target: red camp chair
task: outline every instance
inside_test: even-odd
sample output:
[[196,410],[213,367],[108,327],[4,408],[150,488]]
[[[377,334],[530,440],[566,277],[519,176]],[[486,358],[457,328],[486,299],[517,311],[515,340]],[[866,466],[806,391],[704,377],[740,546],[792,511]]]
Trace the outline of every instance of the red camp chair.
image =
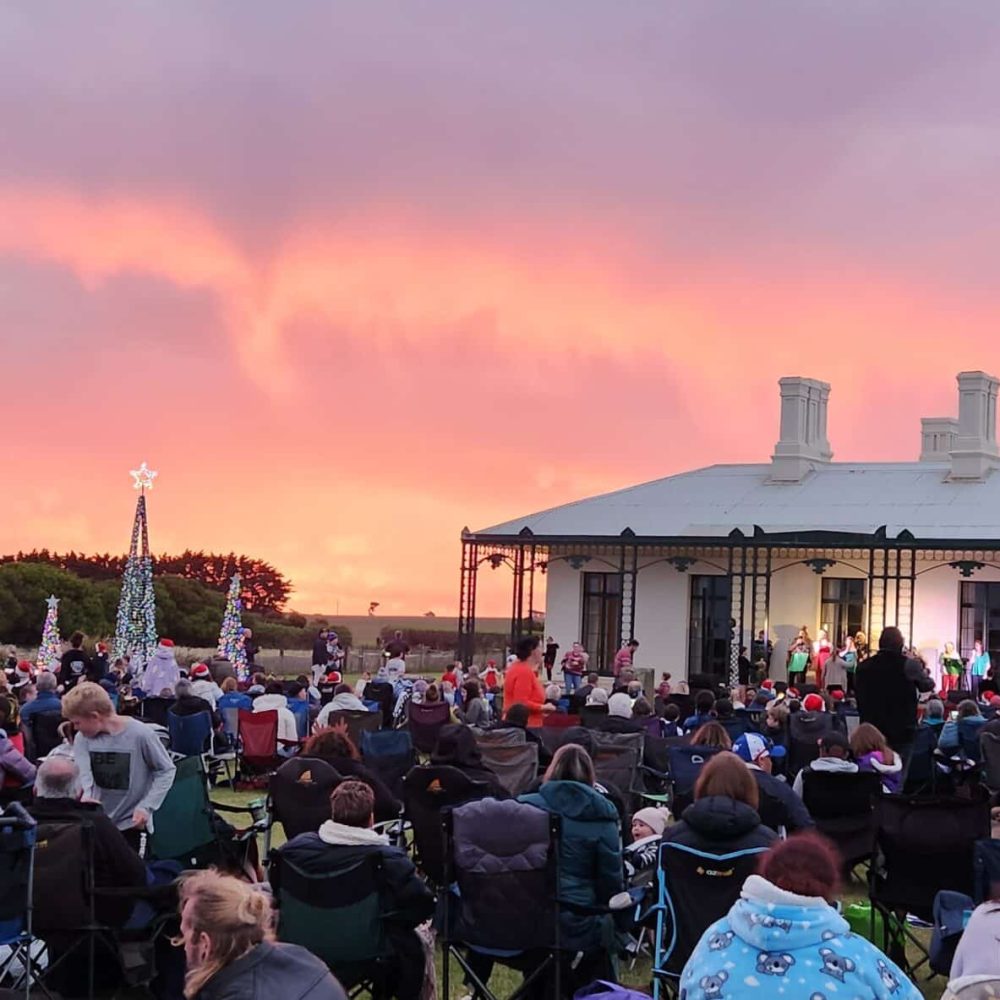
[[581,725],[579,715],[565,714],[557,712],[550,712],[543,719],[543,728],[563,729]]
[[[274,710],[255,712],[239,709],[238,729],[240,769],[259,774],[264,773],[269,774],[278,768],[287,758],[277,753],[278,712]],[[296,745],[283,741],[279,741],[285,745]]]

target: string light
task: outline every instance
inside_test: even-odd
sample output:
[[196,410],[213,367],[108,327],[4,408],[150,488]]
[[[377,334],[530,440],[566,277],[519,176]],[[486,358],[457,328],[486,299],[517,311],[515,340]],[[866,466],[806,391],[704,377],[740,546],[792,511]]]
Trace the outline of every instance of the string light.
[[59,662],[61,657],[61,644],[57,619],[59,599],[52,595],[46,601],[47,611],[43,627],[41,642],[36,663],[38,667],[46,669]]
[[232,663],[239,680],[246,680],[248,675],[244,631],[241,620],[242,603],[240,596],[240,573],[233,574],[227,596],[227,600],[218,643],[218,655]]
[[152,574],[152,560],[149,548],[145,491],[152,488],[152,481],[157,475],[143,462],[138,470],[131,470],[135,488],[139,491],[129,553],[122,579],[121,595],[117,615],[113,655],[119,657],[130,656],[132,668],[143,667],[157,645],[155,602]]

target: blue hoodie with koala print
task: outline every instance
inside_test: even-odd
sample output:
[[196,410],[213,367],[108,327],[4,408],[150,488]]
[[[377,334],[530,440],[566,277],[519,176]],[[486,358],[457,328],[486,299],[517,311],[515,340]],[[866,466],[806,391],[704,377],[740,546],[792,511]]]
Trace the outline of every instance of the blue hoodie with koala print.
[[707,929],[685,966],[680,979],[680,1000],[743,1000],[750,997],[765,1000],[921,1000],[921,995],[901,970],[867,940],[851,933],[847,921],[822,898],[801,896],[781,889],[755,874],[746,880],[740,898],[727,915]]

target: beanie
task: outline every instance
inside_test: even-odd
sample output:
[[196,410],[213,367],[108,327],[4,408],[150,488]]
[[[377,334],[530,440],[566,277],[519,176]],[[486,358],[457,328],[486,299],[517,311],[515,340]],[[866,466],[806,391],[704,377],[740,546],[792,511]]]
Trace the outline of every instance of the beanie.
[[824,710],[825,704],[822,696],[814,692],[806,695],[802,703],[802,708],[807,712],[819,712]]
[[634,821],[639,820],[655,832],[658,836],[662,836],[667,823],[671,816],[669,809],[658,807],[645,807],[634,813],[632,819]]

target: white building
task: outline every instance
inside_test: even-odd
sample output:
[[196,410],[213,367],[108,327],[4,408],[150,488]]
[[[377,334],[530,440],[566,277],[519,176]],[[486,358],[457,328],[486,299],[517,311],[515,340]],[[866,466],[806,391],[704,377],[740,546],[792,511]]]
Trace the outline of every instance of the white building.
[[511,633],[515,639],[526,627],[537,572],[547,573],[546,630],[564,649],[581,638],[595,663],[607,670],[618,646],[632,635],[641,642],[637,663],[682,676],[697,672],[728,675],[733,650],[764,631],[774,643],[770,676],[784,678],[787,644],[804,624],[813,636],[824,626],[836,643],[843,635],[864,631],[874,647],[884,626],[895,623],[935,667],[944,642],[951,640],[965,657],[980,637],[996,661],[1000,654],[1000,460],[996,438],[997,379],[980,371],[959,374],[958,418],[925,418],[919,460],[894,463],[834,463],[827,435],[828,384],[801,377],[780,379],[781,409],[779,437],[769,464],[715,465],[528,515],[477,532],[464,531],[459,646],[468,653],[475,630],[476,578],[483,566],[509,566],[514,572]]

